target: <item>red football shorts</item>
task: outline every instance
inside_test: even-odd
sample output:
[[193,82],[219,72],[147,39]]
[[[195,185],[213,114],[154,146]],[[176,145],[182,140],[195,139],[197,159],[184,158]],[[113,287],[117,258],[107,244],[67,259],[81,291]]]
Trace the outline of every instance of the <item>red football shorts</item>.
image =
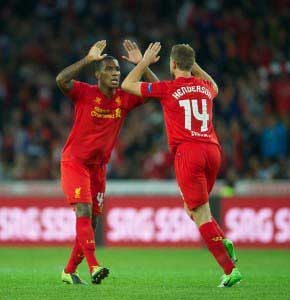
[[65,161],[61,163],[61,185],[64,192],[67,200],[70,205],[73,205],[77,203],[91,203],[92,205],[93,214],[101,214],[102,212],[104,198],[106,179],[106,164],[96,164],[86,165],[78,162],[72,161]]
[[191,210],[208,202],[209,195],[214,185],[221,163],[221,152],[218,145],[209,143],[200,143],[195,142],[191,143],[185,143],[178,146],[175,156],[175,161],[174,161],[176,177],[182,196],[189,209]]

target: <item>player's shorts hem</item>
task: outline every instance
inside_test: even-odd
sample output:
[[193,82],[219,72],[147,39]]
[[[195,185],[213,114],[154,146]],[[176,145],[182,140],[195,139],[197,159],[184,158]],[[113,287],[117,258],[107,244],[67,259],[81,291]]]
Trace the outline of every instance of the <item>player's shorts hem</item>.
[[80,203],[85,203],[83,204],[89,203],[87,204],[92,204],[92,201],[87,200],[89,201],[83,200],[83,199],[79,201],[75,199],[68,199],[67,197],[67,203],[70,205],[74,205]]

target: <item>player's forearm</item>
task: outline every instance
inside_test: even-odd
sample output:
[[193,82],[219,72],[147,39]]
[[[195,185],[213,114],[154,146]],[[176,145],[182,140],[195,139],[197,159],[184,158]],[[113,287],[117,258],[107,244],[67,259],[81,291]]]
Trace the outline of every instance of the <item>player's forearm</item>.
[[121,87],[122,87],[122,89],[128,92],[136,95],[141,96],[140,85],[141,84],[140,81],[144,73],[146,68],[148,67],[148,63],[147,63],[142,60],[132,69],[124,80]]
[[153,71],[148,67],[147,67],[144,72],[144,77],[146,80],[146,81],[150,82],[154,82],[159,81],[159,79]]
[[195,63],[192,69],[192,74],[197,77],[199,77],[206,80],[210,81],[213,85],[216,90],[218,91],[218,87],[216,83],[212,77],[205,71],[196,63]]
[[56,80],[57,84],[62,91],[65,92],[69,91],[72,86],[72,79],[74,79],[80,72],[84,67],[91,63],[92,60],[87,56],[86,57],[67,67],[63,70],[57,75]]

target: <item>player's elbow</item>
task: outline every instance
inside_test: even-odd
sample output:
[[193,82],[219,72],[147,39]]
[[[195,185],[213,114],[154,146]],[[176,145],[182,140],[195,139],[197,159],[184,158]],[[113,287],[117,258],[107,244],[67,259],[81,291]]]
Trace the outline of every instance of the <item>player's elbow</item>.
[[214,88],[216,93],[217,96],[219,92],[219,89],[217,85],[218,84],[214,84]]
[[56,80],[56,82],[57,86],[61,87],[62,85],[62,80],[60,74],[58,74],[55,80]]
[[63,91],[66,91],[68,88],[68,83],[63,77],[61,74],[61,73],[57,75],[56,79],[56,83],[59,88]]

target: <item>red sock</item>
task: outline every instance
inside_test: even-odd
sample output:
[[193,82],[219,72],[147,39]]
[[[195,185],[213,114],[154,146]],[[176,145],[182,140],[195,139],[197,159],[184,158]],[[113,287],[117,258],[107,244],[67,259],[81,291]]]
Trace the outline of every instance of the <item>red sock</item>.
[[225,239],[225,235],[223,231],[219,225],[214,217],[212,217],[212,221],[215,225],[219,233],[222,237],[224,239]]
[[78,217],[76,222],[76,226],[77,238],[81,247],[88,264],[90,272],[92,272],[93,267],[99,265],[99,263],[96,258],[95,255],[95,243],[94,232],[91,223],[91,218],[87,217]]
[[214,222],[207,222],[209,223],[202,224],[199,228],[199,230],[210,252],[212,253],[216,260],[223,269],[225,274],[231,274],[233,267],[234,269],[234,265],[225,249],[224,245],[222,241],[223,237],[220,234]]
[[77,267],[82,261],[84,257],[84,255],[81,247],[77,239],[77,237],[72,251],[68,262],[64,270],[67,273],[73,273],[75,272]]

